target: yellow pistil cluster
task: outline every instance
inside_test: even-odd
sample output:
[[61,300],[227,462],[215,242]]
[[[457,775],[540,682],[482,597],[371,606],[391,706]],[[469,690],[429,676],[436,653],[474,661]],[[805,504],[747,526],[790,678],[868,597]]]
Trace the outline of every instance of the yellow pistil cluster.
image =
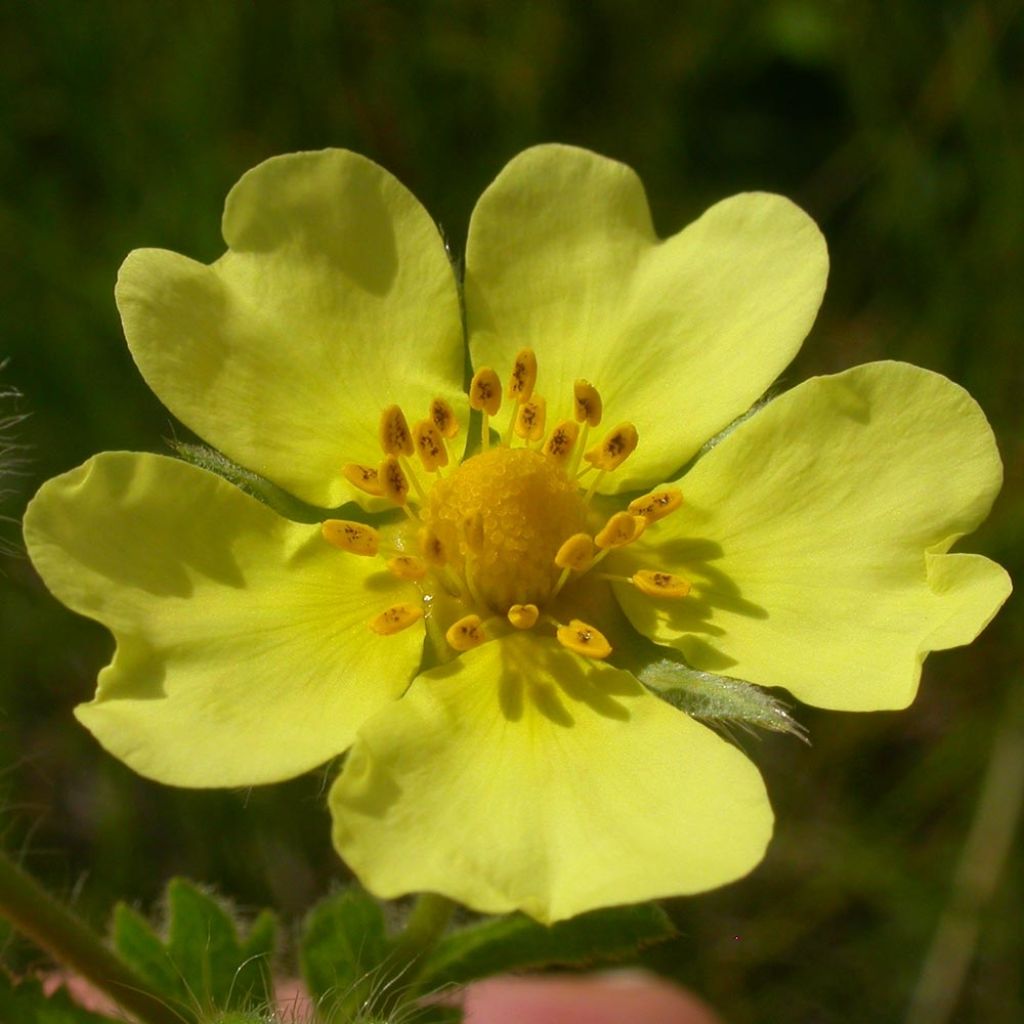
[[[638,446],[638,433],[631,422],[619,423],[588,449],[589,432],[602,424],[603,406],[599,391],[587,381],[577,380],[572,394],[572,417],[559,422],[546,434],[547,400],[535,391],[539,366],[531,348],[519,351],[504,389],[493,368],[478,369],[469,385],[469,403],[481,420],[480,449],[452,468],[447,442],[458,436],[459,424],[449,403],[435,398],[426,416],[411,427],[397,404],[382,410],[378,434],[383,459],[375,466],[347,464],[342,473],[357,488],[402,508],[412,524],[389,551],[377,530],[361,522],[328,519],[321,527],[326,541],[353,555],[383,558],[390,574],[416,585],[423,600],[392,605],[375,615],[367,624],[376,634],[392,635],[418,622],[442,591],[449,599],[442,607],[457,609],[452,621],[437,624],[450,649],[461,653],[512,630],[551,629],[558,642],[580,655],[603,660],[613,652],[610,643],[596,627],[571,616],[563,623],[554,613],[572,603],[566,585],[590,572],[594,578],[628,583],[650,598],[679,599],[690,593],[687,580],[652,567],[624,578],[592,571],[610,552],[637,541],[648,527],[678,508],[683,498],[677,488],[665,487],[635,500],[603,522],[595,522],[590,500],[605,475],[618,469]],[[505,400],[511,407],[505,431],[496,440],[492,422]]]

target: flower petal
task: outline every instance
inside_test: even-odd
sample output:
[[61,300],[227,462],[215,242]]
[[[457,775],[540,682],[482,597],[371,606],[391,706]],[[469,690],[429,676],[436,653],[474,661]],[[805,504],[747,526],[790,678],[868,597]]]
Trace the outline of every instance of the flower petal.
[[490,365],[504,375],[520,347],[533,346],[539,362],[538,390],[546,396],[552,423],[569,416],[573,381],[582,376],[597,386],[605,403],[605,423],[635,422],[641,446],[602,489],[621,491],[657,483],[685,463],[707,440],[749,407],[792,359],[813,322],[824,291],[828,263],[825,242],[813,221],[787,199],[764,193],[742,194],[718,203],[686,229],[663,241],[655,235],[641,181],[628,167],[581,149],[547,144],[524,152],[507,166],[479,200],[471,220],[466,259],[466,312],[473,366]]
[[101,672],[96,697],[76,713],[105,748],[140,773],[166,783],[187,786],[237,786],[275,781],[301,773],[346,749],[363,719],[399,696],[414,672],[423,648],[421,629],[386,638],[374,637],[365,624],[373,609],[416,595],[380,570],[375,561],[341,553],[323,541],[316,526],[292,524],[212,474],[161,456],[108,452],[45,484],[25,512],[25,537],[32,560],[49,588],[68,607],[109,627],[118,642],[113,661]]
[[771,811],[758,771],[740,752],[712,732],[645,691],[628,672],[580,659],[547,640],[523,633],[489,643],[419,677],[402,700],[365,724],[330,795],[335,845],[369,890],[384,898],[414,891],[442,892],[482,912],[499,913],[519,909],[546,923],[590,909],[713,888],[744,875],[759,862],[771,832]]
[[382,457],[376,433],[382,408],[401,403],[412,422],[425,416],[434,396],[446,397],[466,423],[466,400],[462,393],[463,343],[456,283],[437,228],[415,198],[387,172],[369,160],[346,151],[330,150],[272,158],[244,175],[226,200],[222,231],[230,250],[209,267],[166,250],[146,249],[131,253],[120,270],[116,294],[128,343],[145,380],[177,418],[237,462],[317,506],[334,507],[359,494],[340,475],[348,462],[376,465]]
[[769,686],[784,686],[806,703],[842,710],[901,708],[913,701],[926,653],[970,642],[990,620],[1010,591],[1010,580],[1000,566],[973,554],[945,554],[954,542],[982,522],[1002,482],[999,454],[983,412],[964,390],[938,374],[901,363],[873,363],[833,376],[812,379],[778,398],[734,430],[681,480],[684,506],[646,533],[635,549],[617,556],[617,571],[628,573],[641,564],[664,568],[694,581],[690,598],[657,604],[629,587],[616,586],[621,603],[635,626],[655,640],[679,647],[694,666]]

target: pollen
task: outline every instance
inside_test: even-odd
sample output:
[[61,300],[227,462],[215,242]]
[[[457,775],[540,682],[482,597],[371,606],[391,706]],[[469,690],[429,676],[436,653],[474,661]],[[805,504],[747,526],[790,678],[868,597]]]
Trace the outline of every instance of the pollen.
[[538,370],[537,358],[533,350],[529,348],[524,348],[517,353],[507,388],[507,397],[521,404],[527,401],[532,397],[537,378]]
[[502,392],[500,380],[496,372],[488,367],[483,367],[475,373],[469,388],[469,399],[471,408],[484,413],[489,416],[494,416],[500,409],[502,398]]
[[585,453],[585,460],[599,470],[610,471],[617,469],[636,449],[638,442],[638,434],[635,426],[629,423],[622,423],[609,432],[603,440]]
[[379,437],[381,448],[386,455],[412,455],[414,450],[413,439],[406,419],[401,409],[397,404],[388,407],[382,412],[379,427]]
[[454,649],[461,652],[469,650],[484,643],[487,638],[483,628],[482,620],[475,614],[469,614],[459,619],[446,631],[445,638],[448,644]]
[[573,652],[590,658],[601,659],[607,658],[612,652],[612,648],[605,636],[594,627],[578,619],[572,619],[568,625],[559,626],[556,632],[556,638],[562,645]]
[[682,492],[676,487],[666,487],[650,493],[640,498],[633,500],[628,506],[628,510],[631,514],[643,517],[648,524],[656,522],[666,517],[681,506],[683,499]]
[[377,468],[351,463],[343,467],[342,473],[345,478],[358,489],[372,496],[383,496],[384,492],[378,477],[378,472]]
[[[504,616],[513,604],[541,604],[552,593],[558,578],[555,556],[565,539],[582,530],[586,522],[586,508],[576,486],[555,460],[534,449],[501,447],[476,454],[431,488],[424,520],[447,552],[450,562],[489,608]],[[471,520],[479,522],[482,535],[478,546],[468,544],[464,524]]]
[[539,441],[544,432],[546,416],[546,403],[543,397],[536,396],[518,406],[514,430],[517,436],[529,442]]
[[400,463],[395,455],[388,455],[382,462],[378,471],[378,476],[384,496],[398,505],[405,505],[408,497],[409,483]]
[[362,556],[375,556],[379,549],[379,535],[375,529],[365,524],[345,520],[329,519],[322,523],[321,530],[323,537],[335,547],[350,553]]
[[390,573],[398,578],[415,582],[425,578],[429,567],[424,559],[410,555],[397,555],[388,559],[387,566]]
[[383,636],[389,636],[404,630],[418,621],[423,617],[423,609],[418,605],[407,602],[389,607],[369,621],[368,626],[374,632]]
[[451,439],[458,435],[459,423],[451,406],[444,398],[434,398],[430,405],[429,418],[438,431],[442,438]]
[[441,433],[433,421],[428,418],[419,422],[414,429],[413,436],[415,447],[424,468],[427,472],[432,472],[437,469],[448,465],[449,459],[447,450]]
[[530,629],[537,623],[539,616],[539,608],[533,604],[515,604],[510,607],[507,616],[509,623],[517,629],[524,630]]
[[574,412],[575,420],[580,423],[586,422],[588,426],[593,427],[600,425],[603,412],[603,404],[599,393],[595,387],[586,380],[580,379],[575,382],[574,389]]
[[566,420],[554,428],[543,449],[545,454],[565,465],[572,454],[579,432],[579,426],[572,420]]
[[636,540],[641,534],[646,526],[646,521],[642,517],[633,515],[627,511],[621,511],[612,515],[604,527],[594,538],[594,542],[597,547],[603,549],[622,547]]
[[685,597],[690,593],[691,583],[678,575],[652,570],[638,570],[631,578],[633,585],[643,593],[649,596],[676,599]]

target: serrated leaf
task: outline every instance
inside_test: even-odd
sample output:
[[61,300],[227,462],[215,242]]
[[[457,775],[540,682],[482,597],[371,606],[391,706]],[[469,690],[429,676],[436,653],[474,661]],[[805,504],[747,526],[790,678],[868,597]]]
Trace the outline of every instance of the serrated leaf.
[[311,910],[304,923],[299,954],[301,971],[311,998],[326,1020],[347,1020],[372,997],[375,983],[380,977],[380,968],[388,958],[391,948],[382,908],[372,896],[355,887],[346,887],[330,895]]
[[635,952],[638,948],[667,940],[677,933],[666,912],[652,903],[599,910],[547,927],[518,914],[490,920],[457,931],[445,937],[427,957],[417,983],[427,991],[451,985],[459,985],[498,973],[550,966],[584,966],[600,961],[612,960]]
[[273,997],[269,965],[276,940],[276,918],[267,910],[257,918],[243,942],[232,916],[220,902],[183,878],[170,881],[166,895],[167,914],[166,937],[164,941],[136,911],[119,904],[114,915],[114,944],[119,955],[171,1004],[202,1012],[237,1011],[267,1005]]
[[143,981],[147,982],[154,992],[174,1003],[188,1003],[188,993],[181,973],[168,953],[163,942],[143,916],[127,905],[119,902],[114,908],[112,940],[115,950],[124,962],[138,974]]
[[115,1024],[111,1018],[85,1010],[73,1003],[66,990],[60,989],[49,997],[44,994],[40,983],[32,978],[14,985],[0,970],[0,1020],[5,1024]]
[[807,743],[806,729],[792,717],[784,703],[756,685],[740,680],[694,669],[677,660],[664,658],[652,662],[636,672],[639,679],[659,696],[698,720],[725,727],[733,725],[748,729],[753,727],[789,734]]

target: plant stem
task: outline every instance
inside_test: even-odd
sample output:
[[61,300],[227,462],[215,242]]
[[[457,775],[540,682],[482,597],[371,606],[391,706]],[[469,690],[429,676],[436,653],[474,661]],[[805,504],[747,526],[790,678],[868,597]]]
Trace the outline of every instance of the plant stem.
[[54,898],[37,882],[0,851],[0,915],[7,918],[14,926],[61,963],[105,993],[143,1024],[183,1024],[183,1017],[144,984],[102,941],[84,922]]
[[455,908],[455,904],[445,897],[431,893],[424,893],[419,895],[402,931],[395,939],[393,949],[386,966],[387,974],[392,980],[394,996],[398,1002],[415,1001],[419,994],[414,983],[427,953],[434,947],[443,934]]

